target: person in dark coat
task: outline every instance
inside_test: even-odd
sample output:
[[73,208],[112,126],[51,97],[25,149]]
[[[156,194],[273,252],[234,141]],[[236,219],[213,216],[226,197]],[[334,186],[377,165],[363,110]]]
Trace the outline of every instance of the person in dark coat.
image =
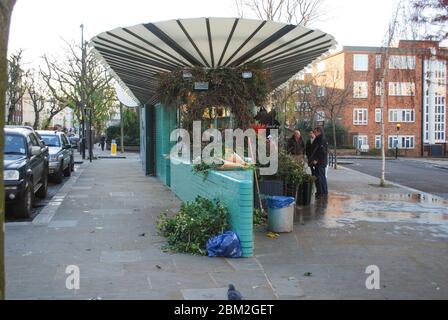
[[290,154],[303,161],[305,152],[305,145],[302,138],[300,131],[296,130],[293,135],[288,141],[287,146],[287,150],[288,154]]
[[314,167],[314,175],[316,178],[316,187],[317,191],[316,196],[317,198],[324,197],[328,196],[328,189],[326,175],[326,170],[328,159],[328,144],[326,140],[323,135],[323,130],[320,126],[314,129],[316,137],[313,143],[314,153],[311,157],[311,162]]
[[316,137],[314,133],[314,131],[310,131],[309,134],[310,139],[307,142],[305,146],[305,153],[307,157],[307,162],[309,167],[310,167],[312,175],[314,176],[314,166],[311,159],[314,155],[314,150],[315,150],[314,146],[315,146],[313,143]]
[[106,138],[105,136],[102,136],[100,142],[101,148],[103,152],[105,148]]

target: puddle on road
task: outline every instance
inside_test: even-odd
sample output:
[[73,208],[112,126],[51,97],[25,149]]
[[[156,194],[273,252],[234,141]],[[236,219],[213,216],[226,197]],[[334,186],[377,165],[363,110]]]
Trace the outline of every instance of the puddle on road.
[[440,238],[448,238],[448,201],[440,198],[424,194],[411,193],[407,194],[365,195],[337,194],[329,194],[328,201],[318,200],[314,206],[299,209],[299,212],[305,221],[310,220],[316,221],[322,226],[326,228],[352,228],[356,222],[363,222],[400,223],[400,225],[412,224],[415,226],[403,227],[395,227],[394,233],[399,234],[411,229],[420,232],[429,232],[432,236]]

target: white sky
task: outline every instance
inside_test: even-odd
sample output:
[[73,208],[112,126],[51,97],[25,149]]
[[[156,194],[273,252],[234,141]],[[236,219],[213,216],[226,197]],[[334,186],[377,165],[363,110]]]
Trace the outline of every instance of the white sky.
[[[85,27],[85,38],[90,39],[99,33],[119,27],[130,26],[142,23],[153,22],[181,18],[206,17],[235,17],[236,13],[232,0],[87,0],[18,0],[13,13],[10,37],[9,51],[21,48],[25,50],[25,62],[35,65],[40,61],[39,57],[45,54],[58,54],[64,45],[61,38],[71,41],[80,41],[80,28],[81,22]],[[390,17],[394,1],[388,0],[326,0],[325,9],[329,12],[324,20],[316,23],[311,27],[319,29],[334,36],[340,45],[380,46],[384,37]],[[248,13],[247,17],[252,18]]]

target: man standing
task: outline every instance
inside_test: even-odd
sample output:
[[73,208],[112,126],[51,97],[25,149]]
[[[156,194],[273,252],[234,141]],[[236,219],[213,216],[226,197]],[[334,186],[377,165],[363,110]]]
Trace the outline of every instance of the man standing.
[[305,152],[305,146],[303,140],[301,136],[301,132],[297,130],[296,129],[293,136],[288,140],[287,149],[288,154],[290,154],[294,156],[299,160],[303,161]]
[[314,165],[312,162],[312,157],[314,156],[315,150],[315,144],[313,144],[314,141],[316,137],[314,133],[314,131],[310,131],[309,134],[309,139],[306,144],[305,147],[305,153],[307,157],[307,162],[309,167],[310,167],[312,175],[314,176]]
[[314,175],[316,178],[316,190],[317,188],[316,198],[324,197],[328,197],[328,189],[327,185],[326,172],[328,152],[328,144],[326,140],[323,135],[323,130],[320,126],[314,129],[314,133],[316,137],[313,143],[315,150],[313,150],[314,154],[310,159],[314,167]]

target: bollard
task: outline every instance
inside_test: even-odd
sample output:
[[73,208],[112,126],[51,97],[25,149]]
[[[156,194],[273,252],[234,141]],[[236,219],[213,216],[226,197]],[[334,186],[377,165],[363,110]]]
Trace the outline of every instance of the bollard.
[[116,140],[112,140],[111,145],[111,156],[116,156],[117,154],[117,147]]

